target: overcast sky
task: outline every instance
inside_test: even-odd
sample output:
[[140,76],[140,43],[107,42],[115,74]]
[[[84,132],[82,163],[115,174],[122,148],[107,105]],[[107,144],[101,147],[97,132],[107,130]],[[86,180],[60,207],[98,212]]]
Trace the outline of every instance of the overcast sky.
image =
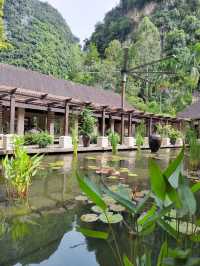
[[103,20],[105,13],[110,10],[118,4],[120,0],[41,0],[45,2],[48,2],[60,11],[63,16],[70,27],[74,35],[78,37],[82,41],[87,38],[89,38],[91,34],[94,30],[94,27],[96,23]]

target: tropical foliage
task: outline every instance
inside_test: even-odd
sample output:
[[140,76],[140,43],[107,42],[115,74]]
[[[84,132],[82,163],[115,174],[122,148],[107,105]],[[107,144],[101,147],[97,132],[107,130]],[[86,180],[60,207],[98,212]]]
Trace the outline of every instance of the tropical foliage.
[[9,158],[8,154],[2,162],[3,169],[7,190],[8,196],[12,198],[20,198],[22,199],[28,197],[29,189],[33,177],[37,174],[41,161],[43,157],[41,156],[36,155],[32,157],[27,154],[26,150],[23,145],[24,143],[23,138],[19,137],[15,137],[13,140],[14,149],[14,153],[13,157]]
[[[152,259],[155,263],[155,258],[152,258],[151,254],[148,250],[148,243],[144,242],[145,237],[152,234],[158,228],[165,232],[164,241],[157,259],[157,265],[163,266],[166,265],[199,265],[200,258],[196,257],[192,257],[191,250],[185,250],[185,240],[188,239],[193,242],[197,242],[199,235],[199,221],[197,217],[197,203],[195,198],[195,194],[200,188],[199,184],[196,184],[191,187],[183,173],[184,150],[182,150],[175,160],[170,163],[166,170],[162,171],[152,158],[149,162],[149,173],[151,186],[151,190],[141,202],[135,204],[124,191],[112,192],[106,185],[102,178],[101,185],[97,185],[88,178],[80,176],[77,172],[77,177],[80,187],[90,200],[98,206],[109,226],[108,231],[95,231],[82,228],[77,229],[88,237],[103,239],[107,241],[113,248],[120,266],[139,266],[143,265],[147,266],[152,265]],[[125,222],[123,222],[133,236],[134,233],[134,241],[136,241],[137,245],[141,245],[139,249],[141,253],[137,253],[138,249],[134,250],[132,255],[129,259],[127,254],[122,254],[117,243],[116,238],[109,219],[108,206],[102,195],[104,192],[110,197],[124,207],[129,214],[124,216]],[[170,248],[171,238],[176,240],[177,246]]]

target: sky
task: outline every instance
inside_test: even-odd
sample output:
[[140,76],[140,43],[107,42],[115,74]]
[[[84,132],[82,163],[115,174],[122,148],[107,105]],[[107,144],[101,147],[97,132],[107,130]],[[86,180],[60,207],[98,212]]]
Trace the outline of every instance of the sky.
[[73,34],[81,40],[81,43],[85,39],[90,37],[94,29],[96,23],[103,20],[105,13],[109,11],[118,4],[120,0],[41,0],[44,2],[48,2],[57,9],[58,9],[65,19],[67,23],[71,29]]

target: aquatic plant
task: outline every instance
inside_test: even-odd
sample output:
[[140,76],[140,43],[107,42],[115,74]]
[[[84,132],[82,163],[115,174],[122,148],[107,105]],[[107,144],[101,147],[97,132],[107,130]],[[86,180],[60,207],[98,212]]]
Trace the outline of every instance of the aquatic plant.
[[13,198],[18,197],[22,199],[27,197],[28,196],[29,188],[31,184],[32,177],[34,177],[37,173],[43,156],[40,156],[36,155],[32,157],[28,155],[26,150],[23,146],[24,142],[22,137],[16,137],[13,139],[14,151],[13,149],[14,155],[10,158],[9,158],[8,154],[2,162],[3,170],[3,172],[5,181],[7,189],[8,196]]
[[189,151],[189,157],[190,165],[193,170],[197,170],[200,169],[200,143],[197,138],[198,137],[192,136],[189,141],[190,142]]
[[119,134],[115,132],[112,132],[110,133],[108,139],[109,137],[109,141],[111,144],[112,148],[112,152],[115,156],[116,155],[118,150],[117,148],[120,141],[120,139]]
[[78,146],[79,140],[78,133],[78,129],[77,127],[73,127],[72,130],[72,137],[73,151],[74,156],[77,156],[78,154]]
[[[143,265],[147,266],[151,265],[152,258],[150,252],[146,250],[143,242],[143,238],[153,233],[159,226],[165,234],[165,241],[162,246],[157,261],[157,265],[161,266],[168,265],[199,265],[200,258],[193,258],[190,250],[185,250],[185,244],[186,238],[195,242],[200,238],[200,225],[199,220],[196,216],[197,212],[197,205],[194,193],[200,190],[200,184],[198,183],[190,187],[186,177],[183,174],[183,170],[184,150],[182,150],[175,160],[171,162],[167,168],[163,172],[153,159],[149,159],[149,172],[151,188],[150,192],[146,194],[144,198],[137,203],[133,202],[127,192],[121,188],[113,191],[105,185],[103,178],[100,186],[93,183],[89,178],[80,176],[77,172],[77,179],[81,188],[91,201],[92,201],[102,210],[101,217],[109,224],[108,232],[102,232],[94,231],[86,232],[84,228],[78,228],[78,231],[89,237],[94,237],[106,240],[114,249],[119,265],[124,266],[139,266]],[[130,233],[135,235],[137,245],[141,247],[139,254],[135,252],[130,259],[126,254],[121,255],[112,226],[112,221],[109,219],[107,210],[109,207],[105,199],[104,192],[109,197],[125,208],[129,215],[124,217],[124,224]],[[177,248],[171,249],[168,245],[170,238],[174,238],[178,244]],[[130,245],[135,246],[134,243]]]

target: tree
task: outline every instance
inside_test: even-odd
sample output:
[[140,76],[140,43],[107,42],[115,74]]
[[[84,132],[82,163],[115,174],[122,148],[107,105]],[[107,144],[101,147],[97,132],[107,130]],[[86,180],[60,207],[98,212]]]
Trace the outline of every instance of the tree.
[[3,20],[4,14],[3,10],[4,6],[4,0],[0,0],[0,50],[6,49],[10,47],[11,46],[7,43],[4,30],[4,22]]
[[132,48],[133,48],[135,56],[134,60],[139,64],[143,64],[148,62],[151,61],[159,59],[161,54],[161,44],[159,31],[156,26],[152,23],[148,17],[145,17],[141,22],[139,25],[138,30],[136,36],[136,41]]

